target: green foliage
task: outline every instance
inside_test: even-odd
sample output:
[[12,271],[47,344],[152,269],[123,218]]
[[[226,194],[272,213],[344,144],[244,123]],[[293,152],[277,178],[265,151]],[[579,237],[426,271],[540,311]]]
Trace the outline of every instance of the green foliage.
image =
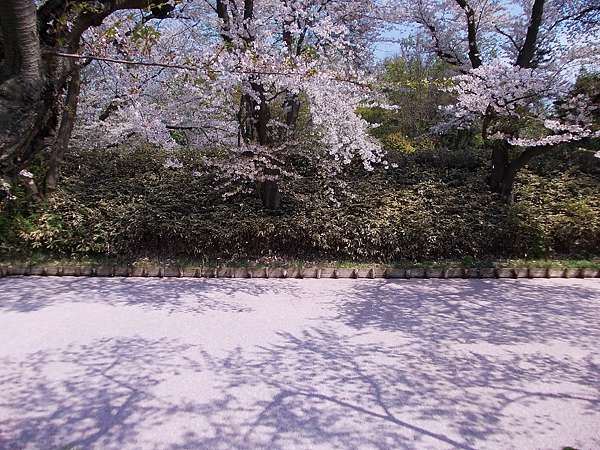
[[401,135],[407,139],[414,140],[428,134],[432,126],[439,122],[439,106],[448,103],[449,96],[444,89],[448,83],[445,77],[449,71],[445,64],[436,59],[429,59],[418,53],[411,53],[389,59],[384,64],[384,71],[381,77],[382,88],[390,104],[398,106],[398,110],[387,110],[379,108],[364,109],[359,112],[368,122],[376,122],[382,124],[373,133],[380,138],[391,135]]
[[206,259],[283,258],[379,261],[463,260],[467,264],[488,258],[535,258],[563,256],[587,257],[597,256],[600,245],[600,177],[587,168],[585,173],[572,162],[578,159],[561,153],[543,158],[523,173],[516,189],[517,204],[506,207],[485,185],[487,155],[470,149],[460,151],[429,149],[391,155],[398,168],[367,173],[360,171],[347,175],[347,193],[339,195],[340,207],[334,207],[324,195],[321,180],[309,177],[295,181],[285,193],[282,211],[272,212],[263,210],[259,201],[251,196],[236,196],[225,201],[220,194],[217,181],[208,175],[191,176],[192,168],[199,168],[200,155],[185,150],[176,156],[186,164],[183,170],[166,169],[161,165],[168,152],[150,147],[141,146],[136,148],[113,148],[102,151],[76,151],[68,155],[60,188],[46,203],[33,210],[22,203],[14,204],[0,216],[0,248],[2,253],[45,251],[53,254],[79,257],[93,255],[124,258],[149,257]]

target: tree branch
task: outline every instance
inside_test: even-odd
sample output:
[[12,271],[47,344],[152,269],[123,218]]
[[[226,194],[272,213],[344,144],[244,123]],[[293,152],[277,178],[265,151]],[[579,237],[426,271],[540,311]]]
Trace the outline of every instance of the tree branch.
[[457,3],[465,13],[467,21],[468,51],[470,61],[473,69],[480,67],[482,63],[477,41],[477,29],[475,21],[475,12],[471,6],[467,2],[467,0],[456,0]]
[[537,40],[543,17],[545,0],[535,0],[532,7],[531,17],[524,44],[519,52],[516,63],[516,65],[522,68],[528,68],[532,67],[535,54],[537,47]]
[[[162,63],[156,62],[151,62],[128,60],[90,55],[83,55],[45,50],[44,53],[55,56],[74,59],[85,60],[94,60],[113,63],[130,65],[167,68],[176,70],[197,71],[203,70],[208,72],[219,73],[236,73],[254,75],[270,75],[293,76],[303,75],[302,73],[294,72],[269,71],[251,70],[218,70],[207,67],[201,67]],[[371,86],[355,80],[349,79],[337,78],[329,78],[335,81],[348,83],[367,88]]]

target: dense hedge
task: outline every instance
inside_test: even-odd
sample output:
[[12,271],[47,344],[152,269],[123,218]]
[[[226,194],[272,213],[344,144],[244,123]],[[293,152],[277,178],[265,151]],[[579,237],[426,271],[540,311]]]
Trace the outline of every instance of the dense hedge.
[[516,191],[517,203],[508,207],[487,190],[485,183],[487,158],[476,151],[421,150],[413,153],[396,155],[397,168],[366,173],[357,171],[347,176],[348,187],[339,197],[341,206],[333,207],[317,179],[304,178],[287,187],[281,212],[268,212],[250,195],[223,200],[218,182],[208,175],[192,176],[189,168],[195,166],[197,155],[185,153],[178,156],[187,163],[184,170],[165,169],[162,165],[165,154],[160,150],[141,146],[137,148],[112,148],[101,152],[73,151],[67,158],[60,188],[45,204],[32,211],[17,201],[0,215],[0,250],[4,253],[39,250],[59,255],[102,255],[132,258],[143,256],[206,258],[255,258],[268,255],[291,258],[377,260],[422,260],[501,257],[597,256],[600,252],[600,162],[586,154],[558,153],[535,162],[521,177]]

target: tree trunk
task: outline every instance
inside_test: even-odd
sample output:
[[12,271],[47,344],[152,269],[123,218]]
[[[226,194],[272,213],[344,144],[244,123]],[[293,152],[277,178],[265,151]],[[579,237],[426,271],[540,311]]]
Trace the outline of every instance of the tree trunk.
[[[247,143],[255,142],[262,146],[269,146],[273,144],[273,139],[268,125],[271,119],[271,110],[265,98],[264,88],[260,83],[252,82],[251,86],[255,94],[259,97],[258,102],[254,96],[246,94],[242,96],[238,118],[241,138]],[[261,181],[257,181],[255,189],[256,194],[261,200],[263,207],[272,210],[280,209],[281,197],[278,183],[276,179],[268,179]],[[269,168],[265,170],[265,175],[269,177],[277,177],[280,171],[275,168]]]
[[46,177],[45,187],[46,193],[52,192],[56,189],[60,167],[69,143],[76,117],[80,91],[80,68],[75,66],[71,74],[70,80],[68,84],[67,93],[58,132],[49,157],[49,165]]
[[264,208],[272,210],[276,210],[280,208],[281,202],[281,195],[279,191],[279,187],[277,181],[269,180],[265,180],[257,183],[257,192],[262,202]]
[[492,147],[492,162],[491,171],[489,177],[489,181],[490,189],[494,192],[500,194],[504,201],[508,203],[512,202],[513,197],[512,194],[516,172],[511,164],[508,145],[502,142],[495,142]]
[[299,117],[300,107],[301,107],[299,98],[297,94],[289,94],[284,103],[283,108],[286,115],[286,122],[285,122],[289,129],[294,128],[296,125]]
[[513,188],[517,173],[522,168],[535,157],[551,151],[554,147],[549,146],[528,147],[511,160],[509,151],[510,147],[508,143],[499,141],[494,143],[492,150],[492,163],[491,172],[489,178],[489,184],[492,191],[500,194],[507,203],[512,203],[513,199]]
[[[36,154],[33,148],[39,147],[48,134],[47,124],[50,116],[49,112],[51,103],[42,75],[41,53],[37,28],[36,8],[33,1],[5,0],[0,3],[0,30],[2,34],[3,57],[0,67],[0,178],[13,181],[18,180],[18,174]],[[28,186],[34,182],[29,178]]]
[[[109,2],[96,2],[101,5],[95,10],[84,8],[77,14],[68,0],[54,0],[43,3],[38,10],[33,0],[0,0],[0,181],[9,184],[18,180],[24,183],[27,190],[36,194],[40,192],[32,178],[18,174],[36,162],[48,163],[44,150],[51,146],[51,158],[47,174],[47,180],[51,189],[55,184],[59,166],[71,134],[78,98],[79,80],[73,81],[73,71],[78,69],[74,63],[46,55],[42,58],[42,41],[46,50],[63,49],[65,43],[69,52],[76,53],[79,49],[81,36],[89,27],[101,25],[104,19],[117,10],[145,8],[149,5],[148,0],[116,0]],[[54,24],[57,12],[69,10],[73,15],[71,29],[64,31],[56,32]],[[167,0],[157,0],[153,3],[163,19],[173,8],[158,8]],[[73,89],[65,95],[65,87],[70,78]]]

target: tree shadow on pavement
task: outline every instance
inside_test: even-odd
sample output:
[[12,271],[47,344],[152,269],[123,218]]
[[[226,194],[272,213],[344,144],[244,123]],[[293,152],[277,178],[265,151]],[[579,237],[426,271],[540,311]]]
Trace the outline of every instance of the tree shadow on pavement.
[[599,306],[600,302],[600,282],[584,283],[580,280],[525,280],[521,281],[475,280],[427,280],[421,283],[407,282],[393,282],[366,284],[355,284],[348,292],[340,292],[333,305],[338,311],[338,319],[358,330],[369,328],[385,331],[408,333],[418,339],[435,343],[447,341],[466,343],[483,341],[495,344],[557,340],[585,345],[597,345],[595,341],[600,334]]
[[249,309],[235,302],[235,297],[246,295],[254,297],[284,293],[294,296],[298,291],[297,286],[279,282],[275,280],[202,279],[148,278],[57,277],[13,277],[0,279],[0,291],[2,295],[0,302],[0,311],[26,312],[39,310],[59,303],[74,302],[80,303],[97,301],[111,305],[123,305],[136,306],[173,312],[186,312],[199,313],[211,310],[241,312]]
[[[600,360],[596,351],[600,335],[599,284],[509,283],[478,281],[439,283],[431,281],[419,283],[363,282],[343,285],[336,298],[313,299],[323,303],[322,317],[313,316],[300,331],[279,330],[275,338],[256,346],[233,348],[224,353],[212,351],[208,343],[184,342],[180,339],[110,338],[32,353],[18,360],[5,359],[0,367],[0,449],[77,447],[87,449],[264,449],[530,448],[570,446],[600,449]],[[122,301],[127,302],[128,287],[124,288]],[[168,297],[176,305],[178,297]]]

